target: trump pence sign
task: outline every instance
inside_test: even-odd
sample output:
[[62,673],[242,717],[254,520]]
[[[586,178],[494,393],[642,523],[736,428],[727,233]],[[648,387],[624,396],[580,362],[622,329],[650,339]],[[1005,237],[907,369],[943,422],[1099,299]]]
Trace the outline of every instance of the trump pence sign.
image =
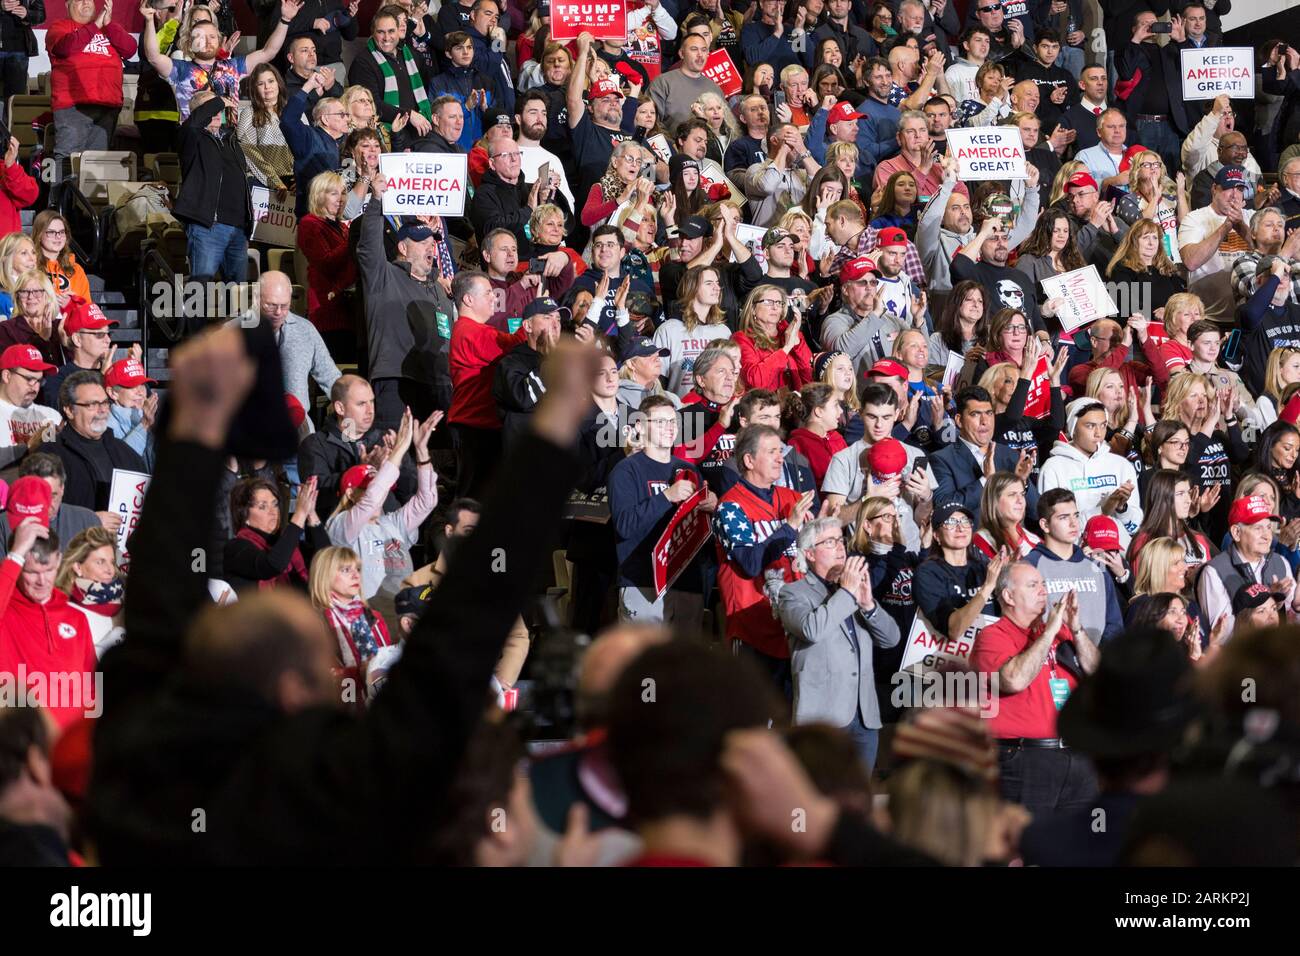
[[464,216],[468,179],[467,156],[463,154],[423,153],[389,153],[380,156],[380,173],[385,185],[382,208],[384,215],[433,215],[455,217]]
[[962,181],[981,180],[1014,180],[1027,178],[1025,150],[1018,127],[987,126],[968,129],[948,129],[947,134],[950,153],[958,163],[957,178]]
[[596,39],[606,39],[627,42],[626,7],[624,0],[551,0],[551,20],[552,40],[561,41],[577,39],[584,32],[589,33]]

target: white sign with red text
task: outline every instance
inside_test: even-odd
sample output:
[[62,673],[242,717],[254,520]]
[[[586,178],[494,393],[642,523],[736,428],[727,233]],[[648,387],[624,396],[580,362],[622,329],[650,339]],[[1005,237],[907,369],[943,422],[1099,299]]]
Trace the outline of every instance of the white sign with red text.
[[380,173],[385,185],[382,212],[387,215],[432,216],[459,217],[464,215],[468,177],[468,156],[464,154],[430,153],[385,153],[380,156]]
[[1181,72],[1183,99],[1188,100],[1210,100],[1224,94],[1232,98],[1253,99],[1255,95],[1254,52],[1251,48],[1206,47],[1198,49],[1190,48],[1181,50]]
[[119,554],[119,566],[124,569],[129,565],[129,556],[128,545],[130,537],[138,523],[145,496],[150,482],[150,476],[144,473],[114,468],[111,481],[108,510],[123,519],[117,533],[117,547]]
[[957,178],[962,181],[983,180],[1014,180],[1027,178],[1025,150],[1019,129],[1014,126],[983,126],[969,129],[949,129],[947,133],[949,152],[958,162]]

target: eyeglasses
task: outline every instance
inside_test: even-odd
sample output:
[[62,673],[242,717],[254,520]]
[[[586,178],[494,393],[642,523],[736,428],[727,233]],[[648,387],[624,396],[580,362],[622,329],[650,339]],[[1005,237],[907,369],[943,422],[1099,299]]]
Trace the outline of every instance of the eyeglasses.
[[107,339],[111,334],[105,330],[80,330],[77,334],[88,335],[97,338],[102,338]]
[[22,289],[17,291],[17,296],[38,296],[46,294],[46,290],[42,288],[37,288],[33,289]]
[[1180,440],[1176,439],[1168,439],[1164,444],[1173,446],[1174,448],[1183,449],[1189,448],[1191,442],[1187,439]]
[[761,305],[774,307],[778,307],[782,305],[781,299],[763,299],[756,302],[757,305]]
[[107,410],[110,406],[109,400],[98,400],[100,401],[82,402],[73,402],[72,405],[78,408],[88,408],[98,410]]
[[959,530],[963,528],[969,528],[973,526],[970,519],[962,515],[954,515],[943,522],[942,527],[953,530]]
[[521,152],[517,151],[510,152],[497,153],[493,158],[495,159],[504,158],[509,159],[521,157]]
[[66,236],[66,230],[62,229],[54,230],[56,229],[46,229],[43,235],[54,237],[62,237]]
[[1155,169],[1159,168],[1161,164],[1158,162],[1144,162],[1139,164],[1140,168],[1145,170],[1148,169]]
[[837,550],[845,550],[845,543],[842,536],[838,536],[824,539],[815,543],[813,547],[815,549],[827,547]]
[[989,5],[987,6],[983,6],[977,7],[977,12],[982,13],[988,13],[1000,10],[1002,9],[1001,5]]
[[338,111],[333,111],[320,114],[323,118],[344,117],[348,115],[345,111],[340,110]]
[[1024,324],[1014,324],[1006,326],[1005,331],[1013,333],[1028,333],[1028,326]]
[[12,369],[11,372],[24,381],[29,384],[37,384],[43,381],[43,376],[27,374],[17,369]]

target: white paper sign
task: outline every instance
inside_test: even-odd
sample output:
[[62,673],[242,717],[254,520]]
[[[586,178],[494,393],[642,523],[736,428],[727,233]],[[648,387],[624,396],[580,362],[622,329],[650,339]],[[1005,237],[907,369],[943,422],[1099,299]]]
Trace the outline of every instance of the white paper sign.
[[1117,315],[1119,311],[1101,278],[1094,264],[1086,267],[1041,280],[1041,284],[1047,299],[1059,298],[1065,300],[1056,313],[1063,332],[1070,333],[1085,325],[1103,317]]
[[129,565],[128,541],[137,524],[150,480],[149,474],[114,468],[111,481],[108,510],[121,518],[122,522],[117,533],[117,546],[119,554],[119,566],[124,569]]
[[670,161],[672,155],[672,151],[667,139],[663,134],[655,134],[646,138],[644,142],[645,146],[650,149],[657,159],[666,163]]
[[438,215],[446,217],[464,216],[468,178],[468,157],[463,154],[439,153],[387,153],[380,156],[380,173],[385,182],[382,211],[386,215]]
[[1253,99],[1255,95],[1254,66],[1254,51],[1249,48],[1206,48],[1181,50],[1181,72],[1183,99],[1188,100],[1210,100],[1222,94],[1241,99]]
[[956,392],[956,383],[965,366],[966,361],[964,355],[956,351],[949,351],[943,375],[942,384]]
[[[738,224],[736,228],[737,238],[748,247],[761,270],[766,273],[767,269],[766,254],[762,244],[762,240],[768,228],[746,224]],[[734,253],[731,254],[731,261],[735,261]]]
[[278,199],[275,192],[265,187],[257,186],[250,189],[254,223],[252,235],[253,240],[284,248],[294,248],[296,244],[297,219],[293,195],[288,193],[283,200]]
[[999,619],[982,613],[960,638],[953,639],[938,631],[918,611],[908,636],[899,671],[945,669],[955,667],[967,667],[976,637],[980,630]]
[[957,178],[962,181],[993,180],[1014,180],[1027,178],[1025,151],[1019,128],[1012,126],[985,126],[967,129],[949,129],[947,133],[949,152],[958,162]]

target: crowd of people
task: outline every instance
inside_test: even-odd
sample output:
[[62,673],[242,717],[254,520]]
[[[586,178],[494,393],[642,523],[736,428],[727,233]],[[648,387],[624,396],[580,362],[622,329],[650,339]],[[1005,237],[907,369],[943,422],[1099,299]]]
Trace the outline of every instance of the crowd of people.
[[[0,16],[4,94],[26,93],[38,26],[48,52],[55,161],[118,145],[177,156],[182,178],[165,216],[183,231],[189,280],[255,284],[254,309],[174,343],[162,387],[138,345],[122,352],[56,208],[20,220],[42,191],[10,138],[0,191],[0,455],[7,557],[0,565],[0,861],[13,864],[325,862],[343,839],[359,859],[475,865],[738,865],[817,860],[846,865],[1294,864],[1300,793],[1300,495],[1300,52],[1279,38],[1257,49],[1255,98],[1190,101],[1180,94],[1179,50],[1220,46],[1228,0],[1105,4],[1099,57],[1077,0],[875,0],[649,0],[627,4],[627,37],[554,39],[548,0],[400,0],[363,13],[357,0],[145,1],[130,32],[104,0],[69,0],[66,18],[46,24],[41,0],[5,0]],[[464,155],[469,178],[464,216],[385,214],[380,156],[401,152]],[[1011,126],[1025,147],[1026,177],[1002,182],[962,179],[948,130]],[[274,271],[253,231],[255,188],[295,205],[297,270]],[[1117,309],[1079,328],[1044,281],[1093,266]],[[717,50],[730,56],[742,88],[723,90],[705,69]],[[126,73],[139,73],[132,134],[118,126]]]

